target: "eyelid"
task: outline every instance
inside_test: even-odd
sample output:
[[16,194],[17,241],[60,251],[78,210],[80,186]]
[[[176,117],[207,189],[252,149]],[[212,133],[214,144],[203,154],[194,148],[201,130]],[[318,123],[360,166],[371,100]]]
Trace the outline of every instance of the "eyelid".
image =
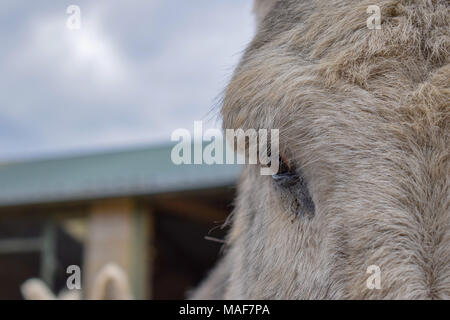
[[295,171],[294,172],[290,171],[288,171],[288,172],[276,174],[272,176],[272,180],[278,185],[282,187],[288,187],[293,185],[297,183],[299,179],[299,178]]

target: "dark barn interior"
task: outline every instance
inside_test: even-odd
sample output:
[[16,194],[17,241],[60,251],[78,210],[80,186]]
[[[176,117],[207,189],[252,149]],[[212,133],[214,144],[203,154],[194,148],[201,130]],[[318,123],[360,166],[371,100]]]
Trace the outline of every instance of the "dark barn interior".
[[[0,178],[4,181],[10,179],[12,183],[3,185],[0,200],[0,266],[0,299],[21,299],[20,285],[29,278],[41,278],[55,294],[66,289],[67,267],[74,264],[81,267],[83,284],[89,283],[103,264],[115,262],[125,270],[129,278],[134,298],[141,299],[181,299],[204,278],[219,257],[226,231],[224,224],[231,211],[235,190],[234,184],[239,172],[239,166],[194,166],[178,167],[170,163],[161,168],[159,158],[170,153],[170,146],[147,149],[131,150],[115,153],[79,156],[70,158],[6,164],[0,167]],[[70,174],[78,184],[68,185],[62,176]],[[21,179],[11,179],[16,169],[22,172]],[[121,168],[121,174],[116,177],[112,174],[116,168]],[[89,177],[79,177],[86,172],[90,172]],[[165,182],[158,175],[168,177]]]

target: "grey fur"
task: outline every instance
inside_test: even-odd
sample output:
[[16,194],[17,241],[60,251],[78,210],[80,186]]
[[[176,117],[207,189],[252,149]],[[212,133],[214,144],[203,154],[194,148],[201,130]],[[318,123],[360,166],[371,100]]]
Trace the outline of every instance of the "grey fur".
[[[279,0],[262,15],[257,34],[247,50],[225,92],[222,111],[224,128],[280,128],[280,149],[302,172],[315,207],[313,218],[298,217],[293,220],[287,209],[286,198],[274,185],[271,176],[261,176],[256,166],[246,165],[239,185],[237,202],[223,259],[192,298],[262,299],[450,299],[450,257],[449,162],[450,90],[449,86],[450,4],[444,0],[378,0],[382,15],[382,30],[368,30],[366,8],[374,1],[312,0]],[[381,290],[367,289],[367,268],[370,264],[381,267]]]

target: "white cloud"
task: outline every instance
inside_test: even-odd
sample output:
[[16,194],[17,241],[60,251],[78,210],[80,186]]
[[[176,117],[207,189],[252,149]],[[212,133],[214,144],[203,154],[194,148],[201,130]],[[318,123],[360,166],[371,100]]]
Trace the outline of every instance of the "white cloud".
[[46,77],[52,77],[64,85],[70,83],[81,82],[86,86],[106,87],[108,89],[115,85],[119,85],[127,80],[129,70],[124,57],[118,47],[104,31],[101,24],[102,17],[97,15],[93,17],[83,19],[83,27],[79,30],[70,30],[65,25],[67,17],[61,14],[35,18],[29,23],[30,37],[25,40],[18,54],[14,52],[16,64],[21,64],[21,69],[38,73]]
[[[251,0],[244,1],[202,0],[182,4],[177,0],[161,0],[149,2],[135,1],[128,2],[114,1],[94,2],[79,0],[82,11],[82,30],[67,30],[65,8],[48,1],[45,8],[36,7],[31,17],[11,31],[18,35],[4,53],[0,68],[4,71],[0,77],[0,123],[7,118],[9,131],[2,130],[0,158],[60,151],[169,140],[172,130],[182,127],[190,129],[195,120],[208,120],[215,98],[219,95],[252,34]],[[25,0],[21,6],[34,6]],[[213,120],[206,127],[217,125]]]

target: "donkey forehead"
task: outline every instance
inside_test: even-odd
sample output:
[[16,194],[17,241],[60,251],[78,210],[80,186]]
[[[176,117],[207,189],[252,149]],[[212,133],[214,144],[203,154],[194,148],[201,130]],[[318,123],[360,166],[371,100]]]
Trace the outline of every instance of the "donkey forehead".
[[334,106],[338,103],[347,104],[351,102],[352,97],[359,96],[359,102],[364,97],[369,95],[360,92],[351,94],[348,90],[358,90],[359,88],[347,88],[346,96],[334,85],[327,75],[327,68],[333,64],[332,57],[318,57],[312,48],[318,45],[309,38],[301,37],[311,24],[304,15],[312,15],[315,11],[308,7],[303,9],[307,2],[289,1],[278,1],[259,28],[256,36],[247,50],[226,91],[222,112],[224,117],[224,127],[229,128],[255,128],[267,126],[277,127],[281,129],[289,123],[288,119],[294,120],[298,117],[305,118],[319,114],[330,105],[330,111],[335,110]]
[[[381,100],[363,88],[339,80],[330,86],[326,75],[321,75],[323,65],[313,64],[299,57],[279,52],[284,49],[274,48],[270,49],[266,48],[258,51],[250,51],[238,68],[227,89],[222,110],[225,129],[231,128],[254,129],[267,128],[280,130],[281,147],[288,145],[292,148],[306,149],[304,145],[319,144],[355,146],[358,141],[361,146],[377,137],[387,134],[392,128],[392,124],[401,125],[401,114],[392,108],[392,101]],[[392,137],[385,137],[379,141],[392,141]]]
[[[280,142],[287,144],[326,143],[330,146],[345,146],[344,151],[355,147],[383,151],[393,145],[403,144],[414,135],[413,139],[425,139],[434,124],[439,123],[440,129],[444,129],[445,121],[440,121],[448,112],[448,93],[444,79],[449,76],[449,68],[446,64],[447,55],[441,39],[448,39],[446,14],[449,7],[438,1],[435,7],[421,7],[419,0],[415,6],[390,8],[385,33],[367,29],[367,5],[354,3],[335,6],[335,1],[321,2],[320,6],[309,1],[278,1],[260,26],[254,40],[248,48],[230,83],[225,92],[222,111],[225,128],[271,128],[280,129]],[[432,15],[436,23],[433,30],[425,31],[427,17]],[[424,48],[417,45],[419,37],[428,37]],[[426,114],[437,119],[435,123],[427,123],[423,119]],[[406,29],[412,29],[413,36],[406,37],[401,31]],[[412,24],[410,16],[416,16],[416,21]]]

